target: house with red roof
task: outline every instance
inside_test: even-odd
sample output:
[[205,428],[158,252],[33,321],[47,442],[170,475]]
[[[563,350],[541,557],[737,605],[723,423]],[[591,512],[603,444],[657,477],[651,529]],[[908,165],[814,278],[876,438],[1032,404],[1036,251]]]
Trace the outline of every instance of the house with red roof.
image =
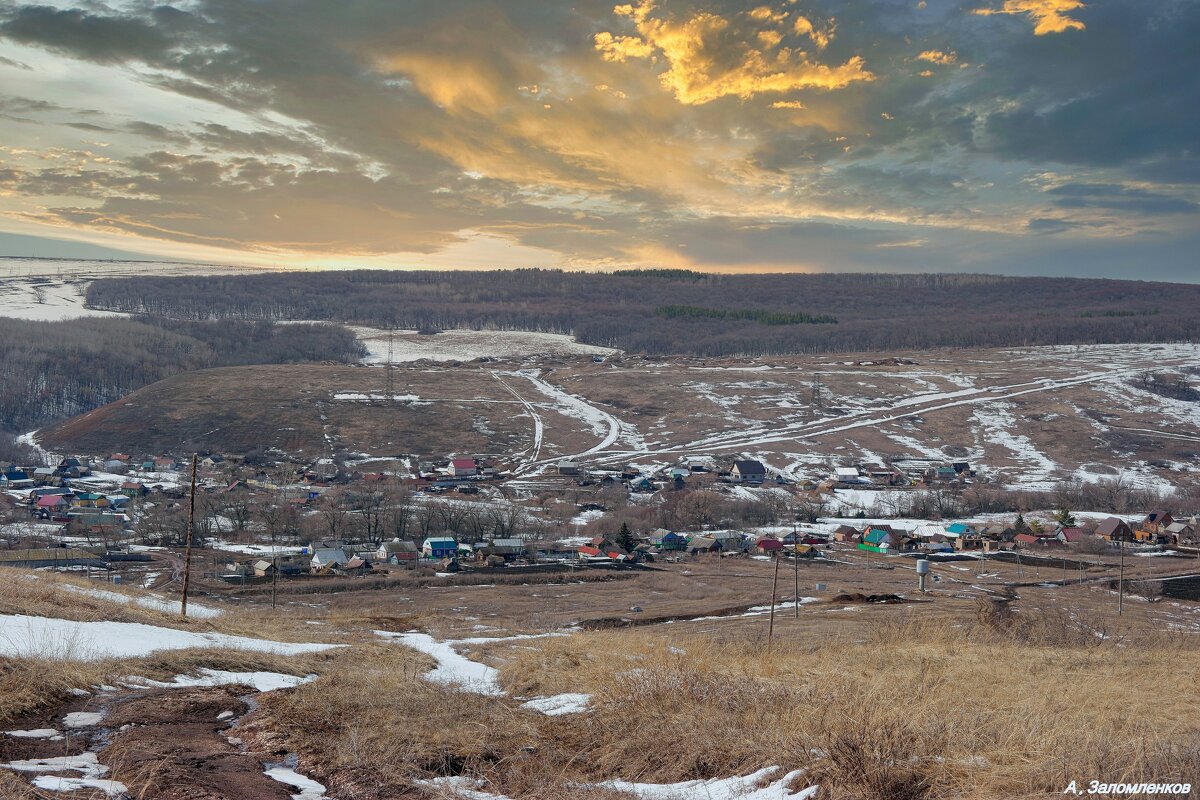
[[1056,536],[1059,541],[1064,544],[1071,544],[1080,542],[1087,534],[1083,528],[1077,527],[1060,527],[1057,532]]
[[473,458],[456,458],[451,460],[450,465],[450,472],[455,477],[464,477],[477,475],[479,471],[478,462]]
[[784,549],[784,543],[774,537],[766,536],[762,536],[756,542],[756,547],[760,552],[773,555],[778,553]]
[[52,511],[65,510],[68,506],[68,502],[64,496],[59,494],[45,494],[38,497],[36,501],[36,506],[39,510]]

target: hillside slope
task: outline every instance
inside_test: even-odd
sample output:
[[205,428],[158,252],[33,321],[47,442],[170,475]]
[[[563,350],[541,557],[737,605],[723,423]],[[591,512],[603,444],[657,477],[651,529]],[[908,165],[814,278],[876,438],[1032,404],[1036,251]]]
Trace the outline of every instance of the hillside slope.
[[386,369],[365,366],[293,365],[215,369],[170,378],[43,433],[42,441],[49,449],[85,453],[214,451],[239,454],[271,446],[307,459],[347,451],[375,456],[473,454],[496,456],[532,488],[552,479],[559,461],[568,457],[596,466],[677,464],[683,457],[709,457],[725,464],[736,455],[761,459],[770,469],[795,478],[825,477],[834,465],[877,464],[903,457],[970,462],[991,480],[1010,486],[1045,490],[1065,481],[1121,481],[1127,486],[1159,488],[1200,483],[1200,402],[1155,394],[1142,380],[1149,372],[1189,391],[1200,363],[1200,346],[1129,345],[1080,348],[907,352],[888,359],[845,361],[816,356],[754,360],[614,358],[600,364],[586,358],[405,365],[394,370],[394,401],[382,401]]

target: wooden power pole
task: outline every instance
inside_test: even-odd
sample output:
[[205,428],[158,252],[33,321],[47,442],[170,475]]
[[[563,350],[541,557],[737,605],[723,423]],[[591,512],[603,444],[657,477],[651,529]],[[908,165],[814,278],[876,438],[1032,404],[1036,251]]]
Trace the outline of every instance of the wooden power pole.
[[1124,536],[1122,535],[1119,541],[1119,570],[1118,593],[1118,614],[1120,617],[1123,613],[1124,574]]
[[779,570],[779,556],[777,552],[775,559],[775,566],[772,586],[767,649],[768,654],[771,652],[773,640],[773,633],[775,614],[776,595]]
[[187,605],[190,579],[191,556],[193,541],[196,485],[197,461],[197,453],[192,456],[191,471],[189,508],[187,534],[186,532],[183,581],[182,588],[181,615],[187,617]]
[[794,587],[794,615],[797,620],[799,617],[799,573],[798,569],[799,559],[799,544],[797,528],[794,522],[793,527],[793,555]]

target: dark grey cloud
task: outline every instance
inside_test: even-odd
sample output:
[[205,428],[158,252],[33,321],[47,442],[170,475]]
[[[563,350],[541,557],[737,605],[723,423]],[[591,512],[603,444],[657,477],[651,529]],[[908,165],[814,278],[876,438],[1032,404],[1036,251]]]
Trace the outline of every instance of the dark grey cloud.
[[1142,214],[1164,214],[1193,213],[1200,210],[1200,204],[1187,198],[1169,195],[1140,188],[1122,185],[1091,183],[1067,183],[1047,189],[1046,193],[1054,197],[1054,205],[1060,208],[1072,209],[1093,208],[1134,212]]
[[37,45],[102,63],[162,57],[173,43],[159,26],[138,16],[93,13],[80,9],[62,9],[41,5],[23,5],[11,10],[0,22],[0,35],[22,44]]
[[[37,114],[79,131],[112,134],[111,162],[79,168],[10,168],[5,186],[20,196],[79,197],[42,213],[44,220],[238,249],[333,253],[437,252],[475,229],[555,252],[569,263],[656,257],[733,268],[758,264],[888,269],[994,267],[1008,253],[1017,269],[1088,268],[1061,247],[1091,252],[1092,240],[1120,235],[1161,249],[1194,233],[1199,178],[1200,4],[1190,0],[1089,2],[1083,30],[1036,37],[1027,18],[972,16],[969,7],[911,0],[818,0],[769,7],[837,25],[824,50],[798,36],[821,62],[837,66],[860,56],[873,77],[841,88],[733,93],[688,106],[663,84],[664,60],[604,61],[594,46],[597,32],[623,30],[609,0],[562,4],[501,0],[345,0],[199,0],[186,6],[88,4],[76,9],[14,4],[0,15],[0,39],[122,69],[147,85],[178,97],[189,112],[143,120],[115,113],[80,123],[76,109],[0,104],[0,115]],[[704,51],[724,70],[734,69],[755,24],[745,13],[760,4],[732,0],[658,0],[678,20],[701,11],[737,20]],[[976,251],[985,242],[996,258],[980,259]],[[1053,248],[1053,260],[1023,249]],[[950,56],[920,59],[925,50]]]
[[1166,0],[1152,5],[1128,2],[1090,3],[1086,31],[1070,32],[1067,46],[1053,36],[1021,38],[994,48],[986,66],[989,76],[983,86],[1017,101],[1016,106],[985,115],[984,148],[1010,159],[1101,166],[1117,166],[1142,163],[1167,167],[1179,158],[1194,158],[1200,150],[1200,63],[1200,4],[1186,0]]

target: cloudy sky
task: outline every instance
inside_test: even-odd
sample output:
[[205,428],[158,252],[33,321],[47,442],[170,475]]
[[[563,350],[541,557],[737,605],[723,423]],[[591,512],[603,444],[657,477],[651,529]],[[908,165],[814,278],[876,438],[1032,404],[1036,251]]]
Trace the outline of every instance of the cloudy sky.
[[635,0],[629,5],[587,0],[201,0],[168,4],[70,1],[34,4],[0,0],[0,255],[78,255],[81,247],[219,262],[300,266],[671,266],[721,270],[963,271],[1200,280],[1200,0],[778,0],[766,4],[712,0]]

